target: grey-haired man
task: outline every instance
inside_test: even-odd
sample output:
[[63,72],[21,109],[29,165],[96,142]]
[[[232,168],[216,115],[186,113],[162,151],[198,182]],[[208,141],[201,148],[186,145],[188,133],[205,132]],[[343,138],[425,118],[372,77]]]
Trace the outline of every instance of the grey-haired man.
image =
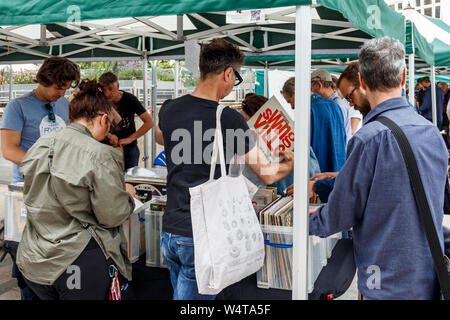
[[417,208],[403,157],[394,135],[386,126],[374,120],[379,116],[387,117],[396,123],[406,134],[414,152],[441,245],[443,248],[443,214],[444,190],[447,177],[447,164],[448,152],[438,129],[425,119],[414,112],[401,92],[406,80],[405,51],[403,46],[399,41],[385,37],[367,41],[362,48],[359,57],[360,86],[365,92],[372,109],[364,119],[364,125],[349,142],[346,162],[336,179],[334,188],[328,199],[328,204],[311,213],[309,223],[310,234],[324,237],[353,227],[355,258],[358,269],[358,289],[366,299],[435,299],[439,297],[439,287],[433,261]]

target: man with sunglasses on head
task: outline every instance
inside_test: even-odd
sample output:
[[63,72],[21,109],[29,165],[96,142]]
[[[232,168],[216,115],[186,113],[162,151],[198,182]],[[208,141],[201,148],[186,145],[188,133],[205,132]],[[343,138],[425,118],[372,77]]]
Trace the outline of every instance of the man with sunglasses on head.
[[[12,185],[23,182],[23,176],[18,169],[26,153],[40,137],[54,131],[59,131],[65,128],[69,114],[68,108],[69,102],[64,96],[67,90],[78,85],[80,78],[79,66],[64,57],[51,57],[46,59],[40,68],[36,76],[37,88],[25,95],[10,101],[4,110],[1,126],[1,141],[3,157],[13,163]],[[32,300],[35,295],[23,282],[15,264],[13,268],[13,276],[18,278],[21,295],[23,300]],[[17,248],[17,242],[5,241],[5,248],[10,252],[14,262]]]
[[[234,87],[243,81],[239,73],[244,61],[244,56],[237,46],[223,39],[214,39],[210,42],[203,44],[200,54],[200,81],[192,93],[164,103],[159,113],[159,122],[155,130],[156,141],[165,147],[168,173],[167,180],[167,205],[163,218],[161,246],[165,261],[169,269],[175,300],[213,300],[215,295],[202,295],[198,293],[194,264],[194,248],[190,206],[190,197],[189,188],[197,186],[209,180],[213,136],[216,126],[216,113],[220,100],[229,95]],[[235,154],[241,156],[264,184],[271,184],[284,178],[293,170],[293,152],[286,152],[284,160],[278,164],[269,163],[261,150],[256,146],[244,117],[233,109],[225,107],[220,119],[223,136],[223,145],[227,170],[229,173],[229,164]],[[217,166],[215,178],[219,177],[220,170]]]

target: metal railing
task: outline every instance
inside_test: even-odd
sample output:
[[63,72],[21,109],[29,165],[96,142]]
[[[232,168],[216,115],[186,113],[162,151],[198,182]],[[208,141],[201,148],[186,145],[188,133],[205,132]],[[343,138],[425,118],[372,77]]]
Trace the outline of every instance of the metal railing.
[[[222,101],[229,102],[238,102],[242,101],[248,92],[254,92],[254,85],[247,85],[234,88],[233,91]],[[133,81],[126,81],[129,83],[124,83],[120,82],[120,89],[135,95],[143,104],[144,96],[144,92],[143,88]],[[31,91],[37,87],[37,85],[30,84],[32,85],[13,85],[11,92],[11,99],[18,98]],[[175,98],[175,89],[157,88],[156,100],[157,104],[161,104],[166,100]],[[2,85],[0,88],[0,105],[5,106],[10,100],[10,94],[9,85]],[[194,90],[194,86],[190,88],[180,88],[178,91],[178,96],[181,96],[190,93]],[[151,98],[152,97],[151,92],[152,88],[150,86],[147,90],[148,104],[150,107],[152,103]],[[70,95],[71,90],[66,91],[66,98]]]

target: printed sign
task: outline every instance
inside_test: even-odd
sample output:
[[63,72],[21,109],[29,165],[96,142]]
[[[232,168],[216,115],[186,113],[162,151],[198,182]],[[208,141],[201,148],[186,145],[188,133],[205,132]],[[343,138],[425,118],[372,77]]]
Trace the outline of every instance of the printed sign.
[[257,9],[259,10],[246,10],[228,11],[226,15],[226,23],[229,24],[244,24],[261,22],[265,21],[265,15],[263,10]]
[[269,161],[274,162],[280,162],[280,152],[289,151],[293,151],[294,141],[294,123],[283,107],[275,96],[272,96],[252,117],[248,122],[249,127],[255,130],[258,136],[258,145],[265,154]]

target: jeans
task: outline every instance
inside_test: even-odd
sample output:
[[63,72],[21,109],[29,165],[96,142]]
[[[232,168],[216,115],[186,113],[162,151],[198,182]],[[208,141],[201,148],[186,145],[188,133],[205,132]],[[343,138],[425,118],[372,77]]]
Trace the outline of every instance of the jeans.
[[214,295],[203,295],[199,294],[195,276],[194,261],[194,251],[193,238],[186,237],[175,235],[170,233],[162,232],[161,239],[161,249],[163,253],[166,265],[167,265],[170,272],[170,278],[174,292],[173,299],[176,300],[214,300],[216,296]]
[[133,167],[138,166],[138,165],[140,153],[136,140],[130,144],[124,146],[124,162],[125,170],[126,170]]

